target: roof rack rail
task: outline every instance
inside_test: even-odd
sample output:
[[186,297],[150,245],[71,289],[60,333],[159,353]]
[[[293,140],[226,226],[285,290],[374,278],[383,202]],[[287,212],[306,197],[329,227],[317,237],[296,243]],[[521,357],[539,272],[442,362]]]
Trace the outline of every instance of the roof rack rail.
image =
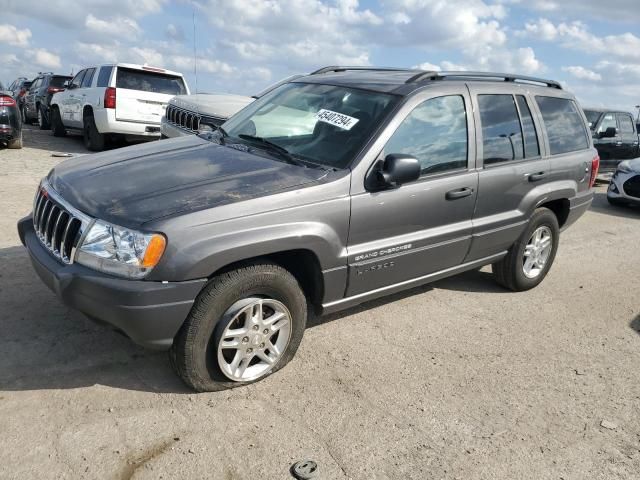
[[319,69],[310,73],[309,75],[317,75],[325,73],[333,72],[356,71],[414,71],[419,72],[418,70],[402,68],[384,67],[355,66],[328,66]]
[[466,71],[448,71],[444,72],[424,71],[409,78],[405,83],[415,83],[426,80],[442,80],[453,77],[460,78],[465,78],[477,80],[501,80],[506,82],[510,82],[540,84],[553,88],[562,89],[561,84],[557,81],[528,76],[512,74]]

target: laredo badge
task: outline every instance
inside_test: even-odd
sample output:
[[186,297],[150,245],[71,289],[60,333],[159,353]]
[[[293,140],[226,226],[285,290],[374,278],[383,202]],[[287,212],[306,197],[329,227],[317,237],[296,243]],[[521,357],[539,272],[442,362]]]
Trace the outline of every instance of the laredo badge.
[[359,122],[359,119],[343,114],[326,109],[322,109],[317,112],[316,117],[317,120],[335,126],[344,130],[349,130],[355,125]]

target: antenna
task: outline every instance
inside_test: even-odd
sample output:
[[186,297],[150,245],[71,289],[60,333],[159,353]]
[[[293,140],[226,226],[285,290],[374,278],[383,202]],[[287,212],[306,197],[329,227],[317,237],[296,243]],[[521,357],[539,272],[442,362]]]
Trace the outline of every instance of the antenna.
[[195,88],[196,95],[198,92],[198,85],[197,68],[197,64],[196,41],[196,30],[195,11],[195,7],[193,7],[192,11],[193,33],[193,43],[194,65]]

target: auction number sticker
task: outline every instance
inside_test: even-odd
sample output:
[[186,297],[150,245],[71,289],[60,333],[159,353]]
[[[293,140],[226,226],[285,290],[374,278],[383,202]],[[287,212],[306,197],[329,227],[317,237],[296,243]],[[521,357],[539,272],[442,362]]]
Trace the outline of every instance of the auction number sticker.
[[359,122],[359,119],[337,112],[325,109],[322,109],[317,112],[316,117],[317,120],[334,126],[340,128],[344,130],[349,130],[355,125]]

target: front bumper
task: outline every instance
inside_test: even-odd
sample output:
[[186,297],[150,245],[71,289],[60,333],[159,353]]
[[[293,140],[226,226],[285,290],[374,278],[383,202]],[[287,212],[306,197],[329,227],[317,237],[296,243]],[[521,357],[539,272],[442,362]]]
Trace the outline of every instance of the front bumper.
[[165,282],[137,281],[121,279],[95,271],[78,264],[65,265],[59,262],[42,246],[34,231],[31,216],[18,221],[18,230],[22,243],[26,246],[34,268],[40,278],[65,304],[83,313],[92,319],[112,325],[123,332],[136,343],[148,348],[157,349],[168,349],[188,314],[197,295],[206,283],[206,279],[181,282]]
[[[640,196],[631,195],[628,191],[625,190],[625,183],[635,177],[640,177],[640,173],[634,172],[624,173],[616,170],[610,181],[607,193],[608,198],[635,205],[640,205]],[[640,178],[636,180],[640,182]]]

